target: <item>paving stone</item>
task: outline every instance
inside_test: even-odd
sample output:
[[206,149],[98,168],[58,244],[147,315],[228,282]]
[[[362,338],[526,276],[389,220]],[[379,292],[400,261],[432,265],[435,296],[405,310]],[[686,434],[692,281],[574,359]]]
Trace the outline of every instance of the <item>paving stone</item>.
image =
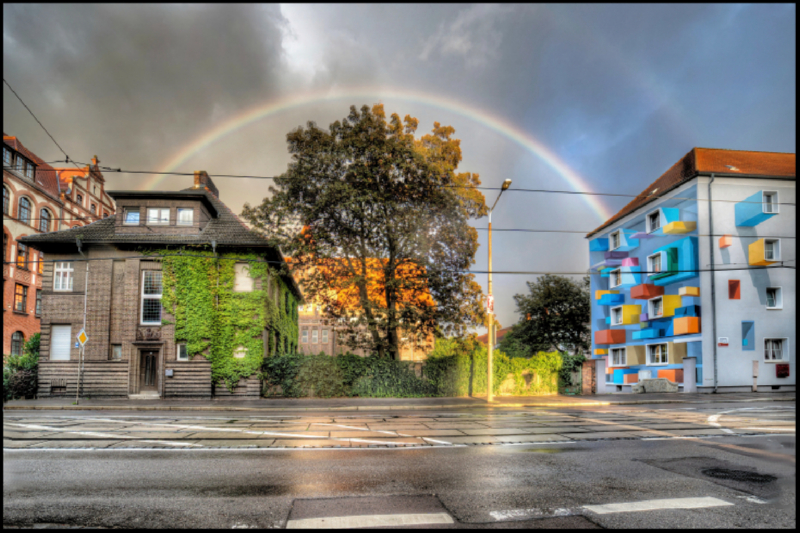
[[419,437],[438,437],[459,436],[463,436],[466,434],[460,430],[452,429],[428,429],[426,430],[411,430],[399,432],[406,436]]
[[6,449],[6,448],[10,449],[25,448],[37,445],[43,443],[43,441],[31,440],[19,440],[3,439],[3,448]]
[[571,439],[562,435],[510,435],[506,436],[499,436],[495,437],[499,443],[514,443],[537,442],[558,442],[569,441]]
[[640,429],[642,428],[640,426],[636,426],[631,424],[632,425],[591,425],[581,426],[581,427],[590,431],[598,432],[621,431],[630,431]]
[[218,447],[237,448],[239,447],[243,448],[247,447],[252,448],[266,448],[271,446],[275,439],[260,439],[242,440],[238,439],[234,440],[226,440],[206,440],[196,442],[204,447]]
[[384,436],[385,437],[356,438],[350,438],[351,443],[355,441],[367,441],[371,444],[387,444],[394,445],[401,444],[418,445],[422,446],[428,444],[422,438],[414,437],[397,437],[393,438]]
[[117,440],[49,440],[29,447],[38,449],[43,448],[52,449],[75,448],[107,448],[119,443],[121,442]]
[[384,437],[390,437],[398,434],[395,432],[387,433],[383,432],[371,431],[365,431],[350,430],[346,431],[330,431],[330,438],[361,438]]
[[729,433],[720,429],[691,429],[689,430],[675,430],[665,431],[663,432],[669,435],[682,436],[705,435],[725,435]]
[[571,433],[564,435],[573,440],[611,439],[623,439],[645,437],[650,437],[654,436],[652,433],[648,432],[626,431],[628,432],[601,432],[579,433]]
[[589,430],[578,427],[548,427],[546,428],[527,428],[525,433],[534,434],[543,434],[566,433],[588,433]]
[[482,436],[466,436],[462,437],[451,437],[446,440],[453,444],[493,444],[501,442],[497,439],[500,437]]
[[486,429],[488,428],[484,425],[469,423],[443,423],[438,422],[434,423],[426,423],[424,427],[419,429],[456,429],[460,430],[473,429]]
[[328,439],[276,439],[270,447],[288,447],[292,448],[297,447],[297,448],[306,447],[329,447],[335,444],[344,447],[350,447],[349,440],[335,441]]
[[487,429],[465,429],[461,431],[467,435],[505,435],[526,434],[530,434],[527,430],[523,429],[504,429],[491,428]]
[[417,424],[404,424],[396,423],[378,424],[374,424],[370,423],[368,426],[370,430],[394,430],[398,431],[420,429],[420,430],[429,429],[427,425]]

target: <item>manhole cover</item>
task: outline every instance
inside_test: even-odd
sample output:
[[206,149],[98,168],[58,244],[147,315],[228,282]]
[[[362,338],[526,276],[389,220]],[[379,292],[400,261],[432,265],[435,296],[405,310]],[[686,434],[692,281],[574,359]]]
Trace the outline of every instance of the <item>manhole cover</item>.
[[723,468],[709,468],[701,470],[703,474],[716,479],[736,481],[747,483],[765,484],[777,480],[775,476],[740,470],[735,470]]

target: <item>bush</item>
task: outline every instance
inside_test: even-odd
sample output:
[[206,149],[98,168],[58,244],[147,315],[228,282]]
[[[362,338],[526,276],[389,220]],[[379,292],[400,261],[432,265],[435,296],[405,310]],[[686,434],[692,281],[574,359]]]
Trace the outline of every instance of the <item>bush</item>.
[[3,395],[4,401],[16,398],[31,398],[36,395],[38,384],[38,362],[39,356],[40,334],[36,333],[23,345],[23,355],[9,355],[4,357],[3,380]]
[[560,387],[564,387],[572,385],[572,378],[571,373],[581,371],[582,363],[586,361],[585,356],[581,354],[573,355],[563,351],[561,354],[562,361],[562,365],[559,373]]
[[276,387],[280,387],[283,397],[300,397],[302,394],[301,390],[296,387],[296,381],[297,374],[305,356],[298,354],[287,354],[285,355],[273,356],[265,358],[261,367],[261,373],[259,377],[264,382],[265,395],[269,395],[270,389]]
[[366,397],[420,397],[435,396],[435,387],[425,380],[417,377],[413,370],[409,369],[409,363],[380,357],[375,355],[364,358],[365,366],[364,373],[356,379],[352,387],[351,394],[355,396]]
[[295,379],[293,383],[295,391],[299,392],[302,396],[327,398],[332,397],[345,396],[344,375],[334,358],[326,355],[321,354],[314,356],[306,356],[300,365]]

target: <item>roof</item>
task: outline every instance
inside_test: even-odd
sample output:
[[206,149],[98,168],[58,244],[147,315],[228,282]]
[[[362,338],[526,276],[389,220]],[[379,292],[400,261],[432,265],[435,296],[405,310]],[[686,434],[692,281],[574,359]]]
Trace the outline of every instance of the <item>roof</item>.
[[[212,212],[216,212],[217,217],[211,219],[199,234],[166,234],[162,233],[120,234],[115,232],[117,213],[87,225],[61,231],[30,235],[18,240],[44,252],[68,244],[74,244],[79,237],[82,244],[96,244],[177,245],[209,245],[214,241],[218,247],[256,247],[268,249],[267,260],[286,264],[282,254],[263,237],[246,226],[233,211],[211,193],[204,189],[189,188],[181,191],[173,192],[160,192],[138,191],[140,197],[166,196],[181,197],[190,196],[202,196],[203,200],[213,207]],[[291,275],[286,275],[286,279],[297,296],[302,300],[302,293]],[[137,191],[117,191],[108,193],[114,197],[135,195]]]
[[14,136],[8,136],[4,134],[3,139],[4,144],[9,146],[37,165],[35,176],[35,183],[46,193],[54,198],[58,199],[60,195],[60,190],[58,177],[55,169],[35,154],[29,150]]
[[796,178],[796,155],[791,153],[763,152],[700,148],[694,148],[616,214],[586,236],[591,237],[603,229],[682,184],[700,175],[714,174],[727,177],[755,177]]
[[[511,330],[513,326],[503,328],[495,332],[496,341],[497,343],[501,342],[504,336]],[[488,332],[485,334],[477,337],[478,341],[487,346],[488,340]]]

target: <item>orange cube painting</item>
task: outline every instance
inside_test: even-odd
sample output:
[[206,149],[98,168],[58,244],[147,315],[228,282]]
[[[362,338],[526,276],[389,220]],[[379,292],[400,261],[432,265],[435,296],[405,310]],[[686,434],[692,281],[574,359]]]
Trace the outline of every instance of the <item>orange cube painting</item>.
[[683,369],[662,369],[664,370],[658,370],[657,378],[665,378],[672,382],[677,383],[683,383],[683,379],[684,377],[683,373]]

